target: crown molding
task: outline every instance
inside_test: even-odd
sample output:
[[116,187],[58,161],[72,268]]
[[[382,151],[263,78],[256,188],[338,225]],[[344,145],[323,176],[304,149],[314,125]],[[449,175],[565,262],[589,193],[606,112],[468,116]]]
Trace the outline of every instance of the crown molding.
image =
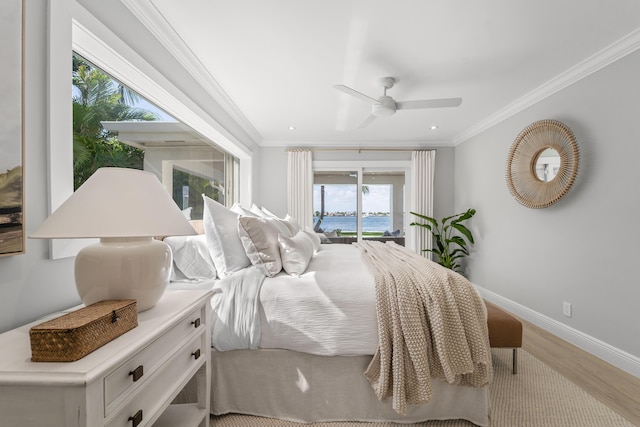
[[190,48],[178,35],[175,29],[169,23],[164,16],[153,3],[153,0],[120,0],[133,14],[160,42],[184,67],[198,82],[247,134],[260,146],[262,137],[252,125]]
[[458,145],[464,142],[535,104],[624,57],[640,48],[640,28],[630,33],[577,64],[503,108],[457,135],[453,139],[453,146]]
[[409,149],[432,148],[436,147],[449,148],[453,147],[450,141],[442,140],[343,140],[339,141],[315,140],[270,140],[264,139],[261,144],[261,147],[305,147],[328,148],[346,149],[369,148],[386,148]]

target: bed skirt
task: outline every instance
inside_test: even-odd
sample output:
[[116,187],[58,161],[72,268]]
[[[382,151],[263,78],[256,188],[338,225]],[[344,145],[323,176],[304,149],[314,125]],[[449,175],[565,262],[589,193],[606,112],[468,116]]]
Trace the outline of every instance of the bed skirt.
[[464,419],[480,426],[489,426],[489,396],[487,387],[479,388],[455,386],[434,379],[432,400],[426,404],[409,407],[406,415],[397,414],[391,407],[391,399],[378,401],[371,386],[363,374],[372,356],[319,356],[291,351],[266,349],[262,350],[237,350],[221,352],[212,349],[212,378],[211,413],[215,415],[238,413],[307,423],[342,421],[413,423],[431,420]]

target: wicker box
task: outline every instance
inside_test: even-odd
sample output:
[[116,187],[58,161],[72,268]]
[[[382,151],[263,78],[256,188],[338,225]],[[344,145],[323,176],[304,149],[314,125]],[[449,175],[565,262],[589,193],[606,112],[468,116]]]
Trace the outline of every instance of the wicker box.
[[35,326],[30,329],[30,334],[32,361],[37,362],[68,362],[78,360],[112,340],[137,326],[137,309],[135,300],[104,300]]

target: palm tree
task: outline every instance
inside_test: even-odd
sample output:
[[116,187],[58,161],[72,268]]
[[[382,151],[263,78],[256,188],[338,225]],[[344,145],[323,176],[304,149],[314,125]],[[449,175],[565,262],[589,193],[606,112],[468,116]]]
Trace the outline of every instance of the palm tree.
[[[143,169],[144,152],[137,148],[124,144],[118,140],[117,136],[104,129],[101,122],[106,121],[141,120],[149,121],[158,119],[152,112],[133,107],[130,102],[136,102],[138,95],[123,86],[118,84],[102,71],[92,66],[77,55],[73,55],[73,83],[76,94],[73,98],[73,146],[74,188],[77,188],[100,167],[113,166]],[[128,92],[136,96],[122,96]]]

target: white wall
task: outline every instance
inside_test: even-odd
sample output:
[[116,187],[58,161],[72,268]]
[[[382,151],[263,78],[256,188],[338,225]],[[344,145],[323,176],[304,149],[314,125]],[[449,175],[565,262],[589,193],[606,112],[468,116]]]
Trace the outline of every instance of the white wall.
[[[635,269],[639,255],[640,227],[637,216],[640,206],[640,194],[637,187],[640,180],[640,129],[638,125],[638,103],[640,99],[640,52],[635,52],[456,147],[455,152],[455,206],[457,211],[472,205],[478,212],[473,220],[476,242],[469,266],[471,281],[526,313],[534,313],[559,331],[575,338],[578,343],[612,353],[619,359],[629,359],[633,366],[640,367],[640,341],[637,330],[640,323],[640,288]],[[577,137],[581,152],[581,162],[577,181],[567,196],[551,207],[539,210],[525,208],[511,197],[505,182],[506,161],[509,148],[521,130],[532,122],[547,118],[559,120],[569,126]],[[573,316],[569,318],[562,315],[563,300],[573,304]]]
[[[58,64],[70,67],[71,41],[71,22],[67,13],[54,14],[58,28],[63,27],[67,30],[53,38],[49,33],[48,6],[76,12],[80,9],[73,0],[27,0],[25,4],[25,143],[25,220],[27,236],[48,216],[49,183],[48,141],[68,140],[70,149],[70,123],[68,137],[57,135],[58,125],[55,130],[47,129],[48,117],[63,108],[63,103],[72,101],[63,100],[49,112],[47,105],[49,94],[47,80],[50,70],[47,60],[50,45]],[[237,144],[244,157],[246,168],[241,172],[243,181],[248,183],[242,187],[250,190],[255,183],[257,167],[251,160],[251,150],[255,148],[255,142],[223,112],[215,100],[186,71],[132,16],[120,2],[99,2],[82,0],[82,4],[101,17],[96,19],[82,10],[80,23],[115,48],[122,59],[147,74],[184,108],[182,112],[191,114],[190,119],[204,126],[216,127],[215,131],[229,139],[224,142]],[[26,240],[26,254],[0,258],[0,333],[44,315],[79,303],[73,276],[73,257],[52,261],[49,257],[48,240]],[[56,88],[70,83],[69,74],[57,72],[51,75],[61,76],[62,81],[51,82]],[[69,57],[66,62],[57,55],[61,53]]]
[[[47,179],[47,113],[45,100],[47,96],[46,79],[47,29],[46,0],[30,0],[25,2],[26,11],[25,64],[25,138],[24,190],[25,194],[25,220],[27,235],[37,227],[47,216],[48,186]],[[73,280],[73,259],[54,261],[48,260],[48,241],[26,239],[26,254],[0,258],[0,331],[5,331],[50,312],[68,307],[80,302]]]

